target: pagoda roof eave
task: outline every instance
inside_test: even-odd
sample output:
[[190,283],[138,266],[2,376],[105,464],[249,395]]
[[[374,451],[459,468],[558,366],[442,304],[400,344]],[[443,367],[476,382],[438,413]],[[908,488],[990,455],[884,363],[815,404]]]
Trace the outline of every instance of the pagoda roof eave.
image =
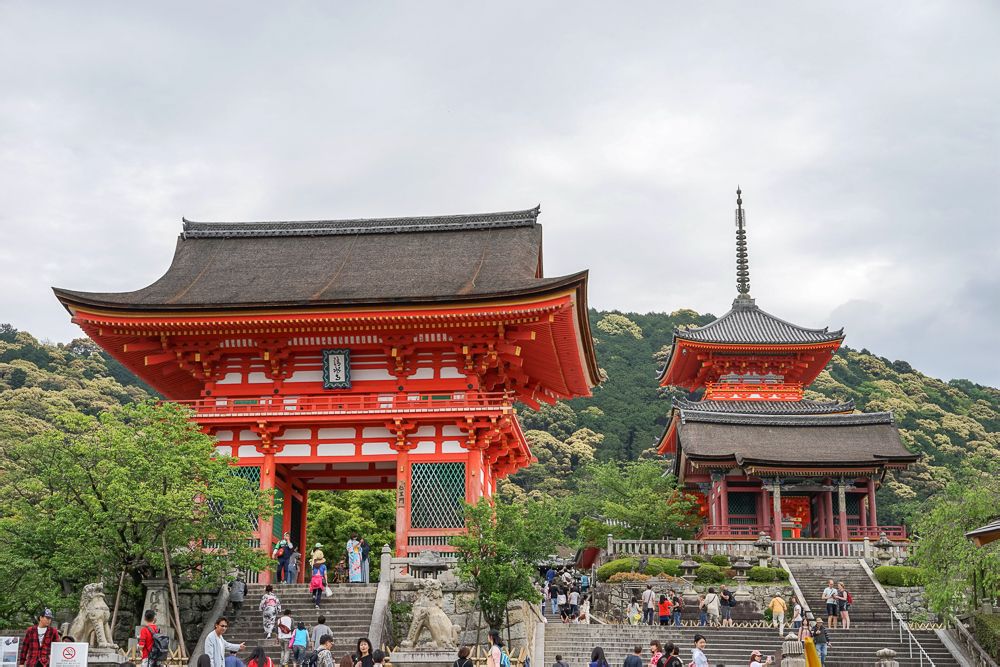
[[458,295],[405,296],[327,300],[278,301],[234,303],[160,303],[134,304],[109,297],[124,297],[137,292],[115,293],[98,293],[77,291],[53,287],[54,295],[72,315],[75,309],[96,310],[103,313],[138,316],[142,314],[173,315],[179,317],[222,312],[232,315],[249,315],[265,313],[367,310],[378,308],[383,313],[386,306],[420,308],[450,306],[456,308],[500,300],[511,300],[544,296],[571,286],[585,289],[589,271],[583,271],[559,277],[533,280],[520,287],[486,293]]

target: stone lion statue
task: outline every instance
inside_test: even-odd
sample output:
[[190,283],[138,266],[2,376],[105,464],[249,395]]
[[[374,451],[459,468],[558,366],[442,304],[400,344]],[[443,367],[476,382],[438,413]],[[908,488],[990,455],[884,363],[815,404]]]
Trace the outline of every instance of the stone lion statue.
[[68,633],[78,641],[87,643],[91,646],[96,648],[115,649],[119,648],[112,642],[112,632],[110,626],[111,612],[104,597],[103,584],[99,582],[86,585],[82,592],[79,612],[70,626]]
[[[424,579],[421,585],[421,589],[412,611],[412,621],[406,639],[401,643],[402,648],[412,648],[418,645],[429,649],[456,649],[460,635],[460,626],[452,622],[442,608],[443,595],[441,583],[434,579]],[[430,635],[430,640],[420,641],[421,634],[426,630]]]

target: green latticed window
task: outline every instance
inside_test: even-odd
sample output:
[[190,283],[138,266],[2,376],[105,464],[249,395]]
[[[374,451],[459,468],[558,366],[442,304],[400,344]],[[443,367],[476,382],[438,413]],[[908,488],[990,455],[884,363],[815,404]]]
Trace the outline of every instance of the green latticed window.
[[462,505],[466,494],[465,477],[465,464],[460,462],[450,463],[414,463],[411,467],[411,511],[410,522],[412,528],[461,528],[464,524]]
[[756,514],[757,508],[756,506],[758,494],[745,492],[734,492],[730,491],[728,494],[728,512],[731,525],[754,525],[757,521]]

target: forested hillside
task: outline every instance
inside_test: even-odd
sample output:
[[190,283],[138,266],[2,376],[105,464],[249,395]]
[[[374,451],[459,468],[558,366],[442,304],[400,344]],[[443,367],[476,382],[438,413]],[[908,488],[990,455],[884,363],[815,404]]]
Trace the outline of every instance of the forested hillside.
[[[589,452],[581,451],[581,441],[593,445],[592,456],[600,460],[632,460],[653,455],[652,448],[665,427],[670,406],[670,391],[657,390],[656,373],[667,357],[674,327],[703,326],[715,317],[684,309],[668,314],[638,314],[590,310],[590,320],[599,361],[608,378],[591,397],[534,411],[523,409],[519,412],[541,464],[514,476],[512,494],[566,484],[565,473],[573,459],[587,458]],[[891,480],[880,493],[879,506],[885,521],[909,519],[916,510],[916,503],[943,487],[964,466],[978,471],[1000,464],[1000,391],[964,380],[941,381],[921,374],[904,361],[894,361],[843,346],[810,389],[807,398],[853,399],[860,411],[891,410],[895,415],[905,447],[926,457],[908,471]],[[548,432],[553,438],[544,437],[538,431]]]
[[[576,489],[572,472],[592,461],[631,461],[655,456],[651,450],[665,426],[670,405],[670,393],[656,388],[657,369],[668,353],[673,327],[700,326],[714,317],[683,309],[670,314],[638,314],[596,311],[589,313],[599,361],[608,378],[590,397],[536,411],[523,408],[518,411],[539,463],[513,476],[501,489],[507,497],[558,497]],[[859,410],[893,410],[906,447],[925,456],[920,463],[887,484],[879,503],[886,521],[907,519],[916,509],[915,503],[941,488],[964,467],[981,471],[1000,463],[1000,391],[964,380],[940,381],[921,374],[904,361],[891,361],[861,350],[842,348],[811,388],[810,398],[854,399]],[[112,406],[149,397],[148,389],[85,337],[66,344],[46,344],[7,325],[0,325],[0,444],[30,437],[67,413],[96,414]]]

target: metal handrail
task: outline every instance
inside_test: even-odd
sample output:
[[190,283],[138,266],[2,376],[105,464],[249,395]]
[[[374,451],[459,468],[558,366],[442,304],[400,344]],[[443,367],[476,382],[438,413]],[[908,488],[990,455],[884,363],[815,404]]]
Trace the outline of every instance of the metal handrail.
[[907,645],[910,659],[913,659],[913,648],[915,643],[917,648],[920,665],[923,666],[925,657],[930,667],[935,667],[935,664],[921,644],[912,633],[908,624],[899,613],[895,606],[889,599],[881,585],[877,580],[867,562],[862,557],[858,562],[880,595],[890,611],[890,629],[898,628],[900,645],[903,645],[903,631],[905,630],[907,637]]
[[893,604],[889,603],[890,615],[890,628],[899,628],[899,643],[903,644],[903,630],[906,631],[908,642],[909,657],[913,659],[913,646],[915,644],[919,652],[918,656],[921,667],[923,664],[926,657],[927,663],[930,667],[935,667],[935,664],[920,643],[914,636],[910,630],[909,625],[902,618]]

